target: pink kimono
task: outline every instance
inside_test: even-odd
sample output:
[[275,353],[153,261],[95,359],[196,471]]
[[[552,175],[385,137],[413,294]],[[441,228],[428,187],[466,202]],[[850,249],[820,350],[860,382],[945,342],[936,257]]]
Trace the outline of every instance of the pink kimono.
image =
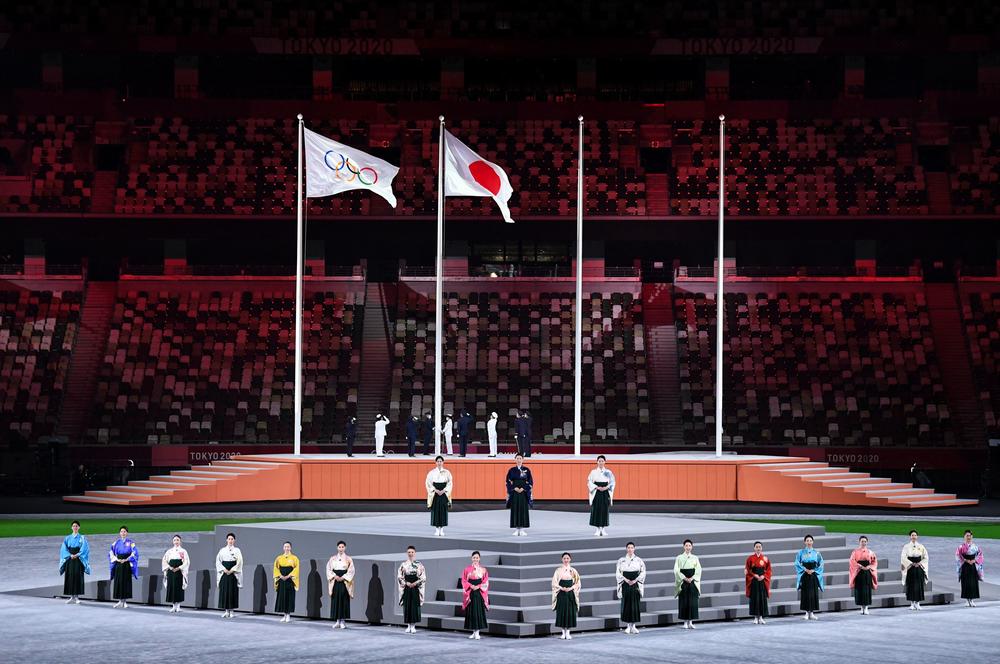
[[[468,578],[474,575],[474,567],[470,565],[463,570],[461,579],[463,592],[462,608],[464,609],[468,607],[470,600],[470,596],[473,586],[468,582]],[[489,600],[488,596],[489,584],[489,577],[488,572],[485,567],[479,566],[479,572],[481,575],[481,584],[478,586],[481,591],[481,595],[487,610],[489,610]]]
[[854,549],[849,560],[849,577],[850,587],[854,588],[857,575],[861,567],[858,562],[863,559],[870,560],[868,567],[871,573],[872,588],[877,590],[878,584],[878,577],[877,573],[878,565],[877,557],[874,551],[868,548],[859,548]]

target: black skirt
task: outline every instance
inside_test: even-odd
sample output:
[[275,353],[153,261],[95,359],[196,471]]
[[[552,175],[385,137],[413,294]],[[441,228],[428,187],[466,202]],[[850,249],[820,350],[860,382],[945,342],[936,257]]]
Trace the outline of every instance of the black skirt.
[[[446,527],[448,524],[448,497],[444,494],[439,495],[434,494],[430,508],[431,518],[431,526],[436,528],[441,527]],[[433,487],[437,490],[442,490],[448,485],[443,482],[434,482]]]
[[[682,582],[680,592],[678,596],[678,618],[683,621],[697,620],[699,616],[699,600],[700,594],[695,582]],[[681,572],[687,578],[693,577],[695,569],[682,569]]]
[[121,562],[119,558],[119,562],[115,562],[112,575],[112,599],[119,600],[126,600],[132,597],[132,578],[131,566],[128,561]]
[[[419,623],[421,619],[420,590],[419,587],[404,587],[401,598],[400,603],[403,608],[404,622],[409,625]],[[413,583],[419,580],[419,576],[414,573],[408,573],[404,575],[404,582]]]
[[[332,620],[350,620],[350,596],[347,587],[346,582],[335,582],[331,596],[331,601],[330,616]],[[346,574],[348,570],[345,569],[341,570],[334,570],[335,576],[342,576]]]
[[914,602],[920,602],[925,600],[925,592],[926,576],[923,569],[911,565],[907,571],[905,580],[906,594],[907,601]]
[[[85,580],[85,574],[83,562],[78,558],[69,558],[66,562],[63,570],[64,578],[63,595],[78,596],[84,594]],[[67,547],[70,554],[79,554],[80,548],[78,547]]]
[[[486,604],[477,583],[470,593],[470,599],[468,604],[465,609],[464,628],[472,631],[488,629]],[[470,583],[474,579],[469,579]]]
[[873,579],[871,570],[863,566],[856,574],[853,592],[855,602],[857,606],[870,606],[872,602]]
[[526,492],[515,492],[510,495],[510,528],[526,528],[530,527],[530,511]]
[[[620,619],[621,623],[630,624],[641,622],[641,597],[638,584],[634,585],[623,583],[621,586],[621,600]],[[633,580],[637,579],[639,575],[639,571],[626,571],[621,574],[628,580]]]
[[[292,614],[295,610],[296,591],[293,578],[289,578],[283,580],[279,578],[276,585],[275,613],[284,614]],[[291,566],[279,566],[279,572],[282,577],[288,575],[295,569]]]
[[[556,612],[555,626],[564,629],[571,629],[577,627],[577,619],[578,607],[576,602],[575,593],[568,591],[559,591],[556,600],[555,612]],[[564,588],[571,588],[574,584],[573,579],[561,579],[558,584]]]
[[800,610],[808,612],[814,612],[819,611],[819,602],[820,590],[818,576],[815,574],[803,574],[801,579],[800,588]]
[[980,598],[978,572],[975,565],[967,564],[963,563],[960,572],[961,598],[967,600]]
[[[596,491],[591,505],[590,518],[590,526],[599,528],[609,526],[609,520],[610,498],[608,491]],[[600,487],[607,487],[609,482],[594,482],[595,486]]]
[[[185,602],[185,593],[183,585],[183,575],[180,570],[172,571],[168,569],[165,575],[166,584],[165,601],[172,604]],[[183,561],[179,559],[172,559],[167,562],[170,567],[180,567]]]
[[[238,608],[239,604],[239,587],[237,578],[235,574],[222,574],[218,584],[218,609],[231,610]],[[235,565],[237,561],[224,561],[223,566],[227,569],[232,569]]]
[[[766,617],[769,615],[768,606],[768,597],[766,581],[755,578],[751,580],[749,590],[749,615],[756,617]],[[764,575],[765,569],[760,567],[754,567],[750,569],[753,574],[760,575]]]

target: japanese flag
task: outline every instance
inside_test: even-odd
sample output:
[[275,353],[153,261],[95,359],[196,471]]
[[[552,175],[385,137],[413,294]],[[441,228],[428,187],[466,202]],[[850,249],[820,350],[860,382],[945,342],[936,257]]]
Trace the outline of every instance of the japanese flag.
[[506,223],[514,223],[507,204],[513,192],[507,174],[499,166],[480,157],[448,131],[444,131],[445,146],[445,165],[444,196],[455,196],[492,197],[498,206]]

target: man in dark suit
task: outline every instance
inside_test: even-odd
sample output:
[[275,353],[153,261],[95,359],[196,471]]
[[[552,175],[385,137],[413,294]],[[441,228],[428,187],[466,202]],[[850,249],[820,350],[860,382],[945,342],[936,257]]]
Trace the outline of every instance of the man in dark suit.
[[523,441],[522,445],[523,449],[523,454],[526,458],[531,457],[532,451],[532,429],[531,431],[532,420],[529,413],[526,409],[522,414]]
[[460,452],[460,456],[465,457],[466,455],[470,431],[470,427],[472,423],[472,418],[468,411],[463,409],[458,422],[458,429]]
[[416,443],[419,431],[419,421],[417,415],[412,415],[407,422],[406,433],[408,448],[408,457],[415,457]]
[[357,422],[356,417],[348,417],[343,436],[346,446],[346,452],[348,457],[353,457],[353,448],[357,432]]
[[430,450],[434,437],[435,429],[433,417],[431,413],[427,412],[422,423],[422,429],[423,455],[430,455]]

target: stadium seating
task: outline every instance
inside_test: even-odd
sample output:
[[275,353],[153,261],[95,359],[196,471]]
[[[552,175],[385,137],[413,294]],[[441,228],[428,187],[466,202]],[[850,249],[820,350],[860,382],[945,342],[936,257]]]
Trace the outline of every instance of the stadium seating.
[[[0,212],[38,213],[43,212],[68,212],[75,213],[89,211],[93,173],[90,164],[79,163],[74,152],[78,132],[93,122],[92,118],[66,116],[0,115],[0,141],[6,145],[5,168],[7,175],[23,174],[30,180],[30,196],[18,195],[0,196]],[[26,150],[26,157],[16,160],[14,154]],[[18,168],[20,160],[23,170]]]
[[1000,374],[1000,289],[963,292],[962,299],[962,315],[969,344],[969,348],[974,378],[985,418],[987,434],[990,438],[1000,438]]

